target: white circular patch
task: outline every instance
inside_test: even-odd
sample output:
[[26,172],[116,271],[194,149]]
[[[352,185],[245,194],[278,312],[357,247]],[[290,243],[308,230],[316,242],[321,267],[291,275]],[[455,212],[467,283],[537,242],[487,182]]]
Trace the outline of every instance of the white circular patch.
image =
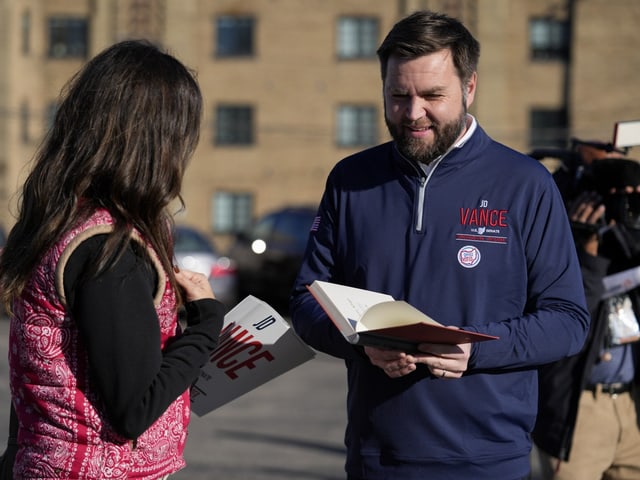
[[481,256],[480,252],[477,247],[468,245],[462,247],[458,252],[457,256],[459,264],[465,268],[473,268],[477,266],[481,260]]

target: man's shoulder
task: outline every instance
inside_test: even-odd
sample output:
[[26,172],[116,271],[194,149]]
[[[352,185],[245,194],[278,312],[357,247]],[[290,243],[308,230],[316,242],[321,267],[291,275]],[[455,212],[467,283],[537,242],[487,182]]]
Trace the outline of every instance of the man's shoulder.
[[356,163],[366,161],[371,161],[382,160],[390,158],[393,156],[393,142],[390,141],[367,148],[354,153],[343,158],[339,163]]
[[519,172],[526,176],[530,176],[549,179],[551,178],[551,172],[547,169],[543,163],[505,144],[492,140],[488,145],[484,155],[498,166],[497,167],[504,171],[516,174]]
[[526,170],[530,170],[542,172],[547,170],[541,162],[495,139],[491,136],[478,124],[473,134],[461,149],[468,151],[467,154],[474,158],[482,157],[484,162],[491,162],[502,168],[507,167],[507,170],[512,170],[514,166]]
[[363,172],[367,172],[371,174],[375,173],[377,174],[387,170],[386,166],[392,165],[393,161],[394,151],[393,142],[388,142],[364,149],[344,157],[335,164],[332,170],[332,176],[338,176],[351,175],[355,173],[361,176]]

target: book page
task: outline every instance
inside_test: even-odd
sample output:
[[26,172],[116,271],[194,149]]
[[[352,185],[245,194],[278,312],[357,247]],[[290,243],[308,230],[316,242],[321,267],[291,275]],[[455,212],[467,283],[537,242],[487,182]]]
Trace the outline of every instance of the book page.
[[391,301],[376,304],[370,307],[361,318],[356,327],[356,332],[361,332],[383,328],[388,328],[419,323],[427,323],[437,325],[441,325],[411,305],[404,301]]
[[358,324],[362,317],[368,310],[372,305],[372,304],[366,301],[361,301],[364,299],[354,298],[345,298],[344,303],[341,307],[347,318],[352,327],[352,328],[356,329]]
[[[311,292],[325,309],[331,313],[332,318],[339,314],[342,318],[347,320],[353,330],[355,326],[364,313],[373,305],[383,302],[393,301],[393,297],[387,294],[371,291],[343,285],[315,280],[309,288]],[[343,333],[348,334],[342,328]]]

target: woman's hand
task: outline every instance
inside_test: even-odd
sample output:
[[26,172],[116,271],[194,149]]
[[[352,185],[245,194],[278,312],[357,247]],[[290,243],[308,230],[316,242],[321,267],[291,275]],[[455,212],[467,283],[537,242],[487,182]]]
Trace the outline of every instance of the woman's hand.
[[189,302],[205,298],[216,298],[213,292],[206,276],[200,273],[187,270],[178,270],[176,267],[175,275],[177,283],[183,290],[185,301]]

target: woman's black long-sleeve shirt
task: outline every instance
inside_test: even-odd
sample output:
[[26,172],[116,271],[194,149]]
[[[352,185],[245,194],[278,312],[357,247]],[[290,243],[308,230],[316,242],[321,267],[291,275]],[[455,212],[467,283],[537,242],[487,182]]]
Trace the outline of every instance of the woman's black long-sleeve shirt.
[[91,378],[101,398],[106,417],[115,430],[126,438],[135,439],[153,424],[173,401],[196,380],[200,369],[208,360],[211,353],[216,347],[224,316],[224,306],[218,300],[204,299],[186,304],[186,329],[170,340],[161,351],[159,322],[153,302],[157,281],[157,274],[145,252],[131,244],[111,268],[92,278],[87,278],[86,272],[93,266],[107,235],[96,235],[80,244],[71,256],[64,270],[64,286],[67,303],[87,351]]

